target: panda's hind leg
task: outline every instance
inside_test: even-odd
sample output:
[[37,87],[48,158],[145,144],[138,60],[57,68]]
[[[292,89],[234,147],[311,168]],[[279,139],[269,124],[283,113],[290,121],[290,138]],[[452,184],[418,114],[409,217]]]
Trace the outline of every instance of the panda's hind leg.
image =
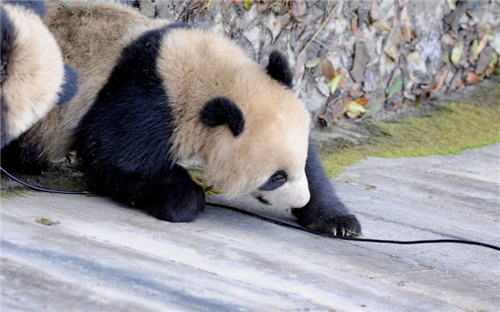
[[180,166],[175,165],[171,170],[167,176],[147,176],[139,174],[132,174],[121,172],[113,172],[106,175],[109,179],[102,175],[104,173],[101,169],[98,174],[87,171],[87,177],[90,186],[99,193],[110,197],[133,207],[144,211],[158,219],[173,222],[189,222],[194,221],[197,216],[204,208],[205,200],[203,189],[193,181],[187,171]]

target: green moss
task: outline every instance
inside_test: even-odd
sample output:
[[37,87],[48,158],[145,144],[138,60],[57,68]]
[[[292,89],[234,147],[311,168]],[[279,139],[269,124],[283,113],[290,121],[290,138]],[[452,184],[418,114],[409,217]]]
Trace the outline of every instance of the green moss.
[[387,158],[426,156],[439,154],[444,155],[461,153],[465,149],[481,147],[500,141],[500,92],[500,88],[495,90],[493,96],[498,100],[492,104],[476,104],[466,101],[452,103],[440,109],[433,114],[422,118],[408,119],[390,123],[372,123],[378,135],[365,144],[340,149],[321,155],[330,177],[334,177],[338,175],[346,168],[369,156]]
[[28,192],[15,188],[14,188],[6,190],[2,189],[0,193],[0,199],[6,199],[14,197],[19,197],[17,196],[23,197]]

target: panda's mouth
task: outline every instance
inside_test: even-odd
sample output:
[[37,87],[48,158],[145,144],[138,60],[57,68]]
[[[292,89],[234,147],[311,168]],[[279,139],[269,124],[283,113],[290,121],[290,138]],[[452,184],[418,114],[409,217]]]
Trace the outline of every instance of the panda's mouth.
[[263,197],[264,196],[258,195],[260,196],[255,196],[256,199],[260,202],[266,205],[270,205],[272,204]]

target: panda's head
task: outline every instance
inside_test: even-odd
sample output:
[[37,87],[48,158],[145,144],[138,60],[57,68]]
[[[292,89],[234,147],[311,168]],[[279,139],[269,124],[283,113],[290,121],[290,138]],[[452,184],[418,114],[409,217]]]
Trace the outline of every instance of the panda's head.
[[45,3],[41,1],[3,1],[0,8],[1,18],[1,71],[0,75],[1,87],[1,147],[5,145],[25,131],[57,104],[62,105],[71,99],[77,90],[78,75],[74,69],[64,65],[61,52],[55,39],[41,19],[45,13]]
[[292,73],[285,57],[276,51],[269,56],[269,65],[264,69],[259,66],[239,65],[240,71],[235,73],[226,91],[206,102],[199,114],[200,121],[211,130],[214,139],[208,140],[204,155],[205,171],[208,177],[221,186],[228,197],[244,194],[250,194],[262,203],[285,209],[303,207],[309,201],[310,195],[305,170],[308,144],[310,117],[303,103],[299,101],[292,91]]

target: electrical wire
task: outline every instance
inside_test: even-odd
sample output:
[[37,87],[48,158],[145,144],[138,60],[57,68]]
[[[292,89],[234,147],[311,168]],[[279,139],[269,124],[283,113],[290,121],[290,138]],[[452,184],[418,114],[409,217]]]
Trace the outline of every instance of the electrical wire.
[[450,243],[472,245],[488,248],[498,251],[500,251],[500,247],[498,246],[476,241],[455,239],[444,239],[422,240],[405,241],[393,240],[375,239],[346,236],[340,236],[328,233],[319,232],[293,224],[272,219],[246,210],[226,205],[212,203],[208,203],[208,205],[226,209],[238,212],[264,221],[278,225],[325,237],[351,241],[375,243],[408,245],[423,244],[446,243]]
[[11,174],[3,168],[0,165],[0,170],[10,178],[15,181],[31,189],[38,191],[51,193],[64,194],[73,194],[77,195],[92,194],[92,192],[86,191],[74,191],[56,190],[48,189],[41,187],[35,186],[23,181],[16,177]]
[[[208,203],[208,205],[234,211],[257,219],[281,226],[309,233],[328,238],[332,238],[351,241],[372,243],[393,244],[405,245],[426,244],[448,243],[459,244],[473,245],[500,251],[500,247],[494,245],[476,241],[469,240],[453,239],[414,240],[408,241],[363,238],[346,236],[340,236],[316,231],[296,225],[265,217],[261,215],[242,209],[226,205],[213,203]],[[11,174],[1,167],[0,170],[10,178],[26,187],[37,191],[61,194],[75,194],[79,195],[88,194],[93,194],[92,192],[86,191],[71,191],[53,190],[32,185],[19,179]],[[215,187],[211,186],[204,189],[204,192],[208,192]]]

